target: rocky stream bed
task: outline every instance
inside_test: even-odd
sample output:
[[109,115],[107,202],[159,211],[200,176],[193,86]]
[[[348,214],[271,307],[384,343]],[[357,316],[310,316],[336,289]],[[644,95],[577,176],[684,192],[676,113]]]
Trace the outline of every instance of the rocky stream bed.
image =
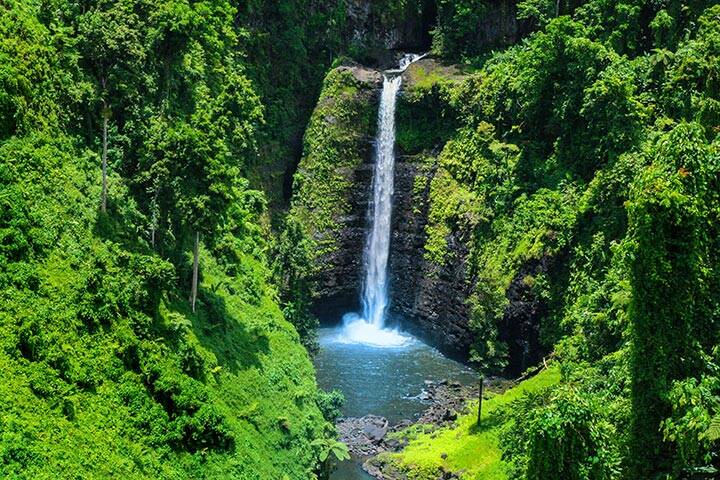
[[[477,395],[477,386],[467,386],[455,381],[442,380],[438,381],[426,380],[418,399],[427,402],[428,406],[415,421],[405,420],[390,422],[384,417],[372,414],[361,417],[353,417],[341,418],[336,425],[342,441],[347,444],[353,457],[362,462],[363,469],[374,478],[381,480],[404,480],[408,477],[376,457],[381,453],[400,451],[406,444],[406,440],[392,434],[403,430],[414,424],[424,424],[437,428],[451,424],[466,407],[467,401]],[[460,478],[451,472],[444,472],[441,480]]]

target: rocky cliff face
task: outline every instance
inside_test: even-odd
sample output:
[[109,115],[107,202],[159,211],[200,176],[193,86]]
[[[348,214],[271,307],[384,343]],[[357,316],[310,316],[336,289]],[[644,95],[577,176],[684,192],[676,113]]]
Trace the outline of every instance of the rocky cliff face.
[[[443,65],[432,59],[426,59],[412,65],[404,75],[403,88],[398,99],[397,126],[398,156],[396,160],[392,234],[390,257],[390,319],[453,358],[467,359],[477,332],[473,332],[470,323],[471,311],[468,301],[475,290],[467,271],[470,243],[467,232],[450,231],[446,239],[451,261],[440,264],[429,259],[426,251],[431,182],[439,168],[438,152],[455,133],[457,124],[446,94],[465,77],[456,67]],[[305,152],[295,178],[295,195],[291,213],[304,224],[315,245],[314,310],[323,322],[337,323],[345,312],[359,309],[358,299],[363,279],[363,255],[368,227],[368,214],[374,164],[374,140],[378,102],[382,81],[379,71],[356,66],[338,68],[330,72],[305,137]],[[524,279],[547,271],[548,261],[531,263],[519,271],[507,290],[507,309],[498,324],[499,338],[508,346],[509,356],[508,374],[520,372],[539,359],[539,321],[547,310]]]
[[468,253],[465,244],[453,235],[449,240],[449,246],[459,261],[440,267],[425,259],[426,226],[429,203],[429,185],[436,166],[436,158],[420,156],[401,156],[396,162],[395,187],[395,198],[393,216],[393,232],[390,259],[391,300],[390,311],[391,318],[400,322],[405,329],[422,338],[449,356],[466,360],[472,341],[472,334],[468,324],[469,312],[466,300],[471,292],[471,286],[467,280],[464,261]]
[[464,77],[456,67],[444,65],[432,58],[426,58],[412,65],[404,74],[402,91],[398,100],[397,127],[398,157],[396,163],[392,242],[390,255],[391,319],[401,322],[403,327],[454,358],[467,359],[473,336],[468,324],[469,310],[466,301],[472,290],[467,279],[465,261],[468,253],[466,243],[453,233],[447,240],[456,261],[440,266],[427,259],[425,249],[427,239],[426,230],[430,204],[430,184],[438,166],[437,153],[452,134],[456,126],[453,113],[449,111],[444,96],[446,90]]
[[470,2],[437,2],[437,13],[433,36],[433,46],[435,51],[440,52],[448,58],[460,59],[464,56],[475,56],[484,54],[493,49],[503,48],[515,43],[523,36],[529,32],[529,26],[526,21],[517,21],[517,0],[474,0]]
[[486,8],[489,14],[483,16],[482,20],[475,30],[475,41],[478,46],[482,48],[490,48],[510,45],[516,42],[526,29],[524,25],[519,24],[516,18],[516,0],[490,0]]
[[[401,324],[404,329],[423,339],[447,355],[462,360],[467,359],[476,334],[470,326],[470,308],[467,302],[473,292],[473,284],[467,273],[468,242],[453,231],[446,241],[455,261],[439,266],[425,258],[426,230],[429,207],[429,186],[437,168],[437,159],[432,156],[400,156],[396,161],[394,214],[390,262],[391,300],[390,317]],[[506,374],[515,377],[542,359],[543,349],[540,342],[541,319],[547,314],[547,306],[535,293],[527,279],[548,273],[552,269],[553,259],[546,257],[538,261],[529,262],[518,271],[506,292],[507,305],[498,324],[499,340],[506,344],[508,350]]]
[[[316,270],[313,276],[315,304],[314,311],[323,322],[337,322],[343,313],[359,308],[358,300],[363,278],[363,253],[368,226],[368,212],[373,171],[374,138],[377,106],[381,85],[381,74],[375,70],[359,67],[340,67],[329,74],[305,139],[305,152],[295,179],[295,195],[291,214],[297,216],[306,226],[316,244]],[[454,80],[461,77],[454,67],[443,67],[434,60],[426,59],[414,65],[404,76],[405,87],[399,100],[398,135],[407,139],[399,140],[398,152],[413,153],[399,156],[396,165],[390,268],[391,320],[402,322],[403,327],[452,357],[467,358],[472,337],[468,324],[469,311],[465,302],[471,292],[465,270],[466,244],[458,238],[450,238],[449,242],[458,261],[441,267],[425,259],[424,251],[429,200],[429,186],[437,161],[434,155],[417,152],[429,150],[432,144],[442,145],[444,138],[421,135],[420,130],[441,130],[440,125],[428,126],[427,122],[438,121],[448,125],[447,136],[452,130],[452,124],[438,115],[437,98],[415,102],[414,87],[441,71],[444,78]],[[414,139],[424,137],[419,143]]]
[[367,210],[373,171],[372,158],[378,99],[382,81],[378,71],[357,66],[343,66],[333,70],[327,75],[321,95],[305,135],[304,153],[294,178],[294,196],[290,214],[300,222],[313,242],[314,269],[311,273],[315,301],[314,312],[323,320],[338,322],[341,313],[357,307],[362,271],[362,255],[365,238]]
[[[446,354],[461,359],[467,359],[473,342],[481,332],[473,331],[469,301],[475,289],[468,267],[471,232],[450,229],[446,239],[449,261],[439,264],[429,259],[426,248],[428,241],[427,229],[431,206],[430,185],[440,167],[438,153],[456,133],[458,126],[456,122],[457,112],[448,100],[450,91],[465,78],[457,67],[429,58],[412,65],[404,75],[404,87],[398,102],[397,132],[399,156],[396,163],[393,232],[390,261],[391,299],[390,314],[406,328]],[[542,350],[539,339],[540,321],[547,313],[547,306],[538,298],[526,279],[548,273],[552,261],[547,259],[531,262],[518,270],[505,293],[507,305],[497,324],[499,340],[507,345],[508,352],[506,373],[514,376],[539,361]]]
[[400,2],[389,0],[348,0],[346,7],[345,43],[351,47],[350,51],[362,52],[364,62],[372,62],[377,65],[386,65],[393,57],[391,51],[429,51],[433,40],[432,29],[438,29],[441,37],[448,35],[454,41],[462,40],[468,47],[468,53],[476,54],[515,43],[520,37],[528,32],[528,26],[516,19],[516,0],[485,0],[474,4],[472,8],[472,27],[466,31],[458,31],[458,17],[466,18],[467,12],[459,12],[467,6],[443,2],[439,5],[435,0],[407,0]]
[[364,53],[363,61],[369,61],[379,65],[389,65],[394,59],[393,51],[426,51],[430,49],[431,41],[430,31],[435,21],[435,2],[431,0],[408,0],[404,2],[397,2],[390,0],[348,0],[347,5],[346,34],[347,38],[346,42],[353,50]]
[[353,186],[345,198],[349,209],[341,216],[337,218],[337,228],[334,234],[338,247],[321,255],[317,261],[323,268],[316,276],[316,283],[315,295],[318,300],[313,310],[323,323],[336,323],[346,311],[359,310],[359,294],[363,279],[363,254],[367,231],[367,221],[368,199],[371,194],[373,168],[372,159],[374,146],[371,138],[365,138],[361,154],[363,163],[345,172],[346,177]]

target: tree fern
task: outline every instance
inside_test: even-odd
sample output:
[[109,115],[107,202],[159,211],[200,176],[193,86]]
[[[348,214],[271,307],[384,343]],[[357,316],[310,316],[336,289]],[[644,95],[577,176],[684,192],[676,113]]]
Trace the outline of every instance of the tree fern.
[[720,439],[720,413],[711,420],[709,427],[703,436],[712,442],[716,441]]

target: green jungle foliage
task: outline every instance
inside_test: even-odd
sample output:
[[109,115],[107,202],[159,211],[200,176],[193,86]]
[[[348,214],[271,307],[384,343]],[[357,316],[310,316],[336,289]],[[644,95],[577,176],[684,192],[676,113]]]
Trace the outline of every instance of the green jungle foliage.
[[324,75],[335,57],[344,51],[345,39],[346,5],[340,0],[318,2],[305,0],[251,0],[238,3],[238,19],[244,30],[239,40],[243,47],[244,62],[248,67],[248,76],[253,79],[256,90],[265,106],[264,116],[265,125],[261,127],[259,143],[260,155],[247,169],[247,174],[255,184],[262,186],[274,208],[284,205],[290,194],[286,179],[292,172],[300,157],[304,130],[318,96]]
[[[331,423],[338,415],[342,395],[318,391],[307,350],[316,349],[313,278],[338,249],[339,218],[348,213],[354,171],[370,153],[378,92],[370,72],[338,66],[346,54],[364,61],[378,61],[383,36],[397,24],[424,29],[428,14],[437,14],[432,33],[434,63],[410,67],[398,106],[398,148],[420,160],[425,175],[417,192],[428,192],[425,256],[435,266],[462,261],[473,293],[468,300],[475,339],[471,359],[486,374],[502,373],[512,352],[503,330],[513,288],[519,288],[540,305],[536,321],[543,353],[553,353],[560,373],[542,389],[519,389],[502,402],[503,425],[480,433],[466,414],[455,429],[417,433],[419,443],[438,441],[452,468],[518,479],[710,479],[720,475],[720,21],[718,1],[620,0],[555,1],[415,0],[370,2],[372,41],[358,40],[352,2],[295,0],[232,2],[225,0],[9,0],[0,5],[0,372],[0,476],[4,478],[311,478],[327,474],[329,456],[346,457]],[[392,458],[415,478],[444,466],[412,446]],[[298,160],[289,215],[278,215]],[[489,41],[488,31],[507,27],[515,33]],[[468,254],[461,259],[450,240],[463,242]]]
[[[680,2],[619,0],[559,1],[525,0],[509,7],[496,2],[440,0],[433,35],[434,68],[422,62],[409,68],[398,103],[397,140],[399,152],[422,160],[413,195],[428,206],[425,246],[426,260],[437,266],[462,262],[473,293],[468,300],[475,339],[471,360],[486,374],[502,372],[514,350],[506,333],[511,292],[520,290],[539,306],[534,317],[543,353],[554,353],[563,374],[558,386],[524,397],[507,410],[513,425],[499,436],[504,471],[511,478],[630,479],[711,478],[720,472],[718,361],[720,338],[719,186],[720,135],[720,7],[713,1]],[[354,142],[369,131],[361,105],[352,104],[360,121],[344,125],[346,104],[320,100],[306,137],[306,153],[297,176],[291,225],[304,232],[294,240],[312,252],[304,261],[322,268],[314,259],[333,251],[358,151]],[[523,38],[514,45],[488,44],[486,31],[492,16],[517,19],[517,34]],[[294,277],[302,306],[312,298],[312,275]],[[343,98],[370,102],[345,85],[345,97],[338,94],[336,70],[326,78],[326,89]],[[408,467],[418,460],[408,451],[397,460]],[[466,246],[467,258],[458,255],[457,240]],[[411,478],[423,473],[409,468]]]
[[[248,77],[245,46],[249,33],[237,22],[238,9],[224,0],[192,1],[123,0],[94,2],[12,0],[0,6],[0,372],[0,478],[312,478],[324,469],[329,452],[342,456],[332,424],[341,398],[318,391],[312,366],[295,328],[284,318],[267,254],[275,244],[269,239],[264,195],[251,189],[241,175],[257,162],[265,112],[258,93]],[[200,275],[196,310],[190,307],[193,247],[199,248]],[[107,151],[107,209],[101,210],[101,159]]]
[[[499,437],[507,477],[521,479],[608,479],[713,478],[720,473],[718,362],[720,343],[720,230],[720,7],[713,2],[644,2],[593,0],[584,3],[527,1],[517,3],[517,19],[533,32],[518,44],[497,52],[489,52],[472,27],[492,12],[488,2],[440,1],[433,50],[445,60],[463,60],[467,77],[458,84],[437,79],[436,106],[414,114],[399,113],[398,140],[400,149],[436,156],[430,188],[425,258],[438,265],[464,261],[473,293],[468,303],[476,339],[471,358],[485,373],[498,373],[507,365],[510,344],[502,339],[512,290],[521,288],[540,304],[536,319],[543,350],[559,359],[563,378],[558,386],[521,398],[507,411],[513,423]],[[415,476],[424,478],[417,452],[410,447],[397,458]],[[425,120],[430,109],[458,124],[449,135]],[[416,102],[418,88],[408,87],[400,104]],[[468,248],[467,258],[461,258],[452,243],[460,239]],[[461,426],[451,434],[464,439]]]

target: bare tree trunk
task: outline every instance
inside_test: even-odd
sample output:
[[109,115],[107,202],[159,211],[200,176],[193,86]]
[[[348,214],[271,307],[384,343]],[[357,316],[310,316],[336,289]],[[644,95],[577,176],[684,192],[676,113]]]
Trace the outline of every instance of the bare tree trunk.
[[107,194],[108,190],[107,181],[107,157],[108,143],[107,136],[109,116],[109,112],[105,100],[103,100],[103,140],[102,163],[102,189],[101,210],[104,214],[107,209]]
[[479,401],[478,408],[477,423],[479,427],[481,424],[482,405],[483,399],[483,392],[484,376],[481,376],[480,378],[479,391],[479,395],[478,397]]
[[199,232],[196,232],[195,244],[194,247],[193,270],[192,275],[191,298],[192,312],[195,313],[195,306],[197,297],[198,281],[199,257]]
[[151,231],[151,245],[153,249],[155,248],[156,234],[158,227],[159,220],[158,219],[159,215],[158,198],[158,189],[155,180],[153,183],[155,192],[152,200],[150,208],[151,214],[151,223],[150,227]]

